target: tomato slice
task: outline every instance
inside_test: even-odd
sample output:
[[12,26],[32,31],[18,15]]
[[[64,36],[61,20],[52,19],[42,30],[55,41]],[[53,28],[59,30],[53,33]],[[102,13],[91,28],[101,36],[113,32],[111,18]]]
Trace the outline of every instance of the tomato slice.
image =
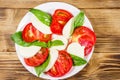
[[72,60],[70,56],[67,52],[62,50],[63,51],[59,51],[59,55],[57,60],[52,68],[47,72],[45,72],[51,76],[55,77],[59,77],[65,75],[68,71],[69,73],[69,71],[71,68],[73,64]]
[[51,23],[51,27],[50,28],[53,33],[61,35],[62,33],[63,26],[61,26],[55,19],[54,22]]
[[44,34],[35,28],[32,24],[33,23],[28,23],[30,24],[27,24],[23,30],[22,35],[23,40],[27,42],[32,42],[37,40],[45,42],[47,42],[51,40],[51,34]]
[[62,34],[62,30],[64,26],[69,20],[69,19],[73,17],[73,15],[69,12],[65,10],[61,9],[57,9],[54,13],[52,17],[52,22],[50,26],[52,32],[56,34],[60,34],[58,35]]
[[53,15],[55,17],[59,17],[64,18],[65,17],[67,19],[71,18],[73,15],[69,12],[63,9],[57,9]]
[[27,24],[23,30],[22,35],[23,40],[27,42],[32,42],[36,40],[35,33],[36,31],[37,33],[37,29],[35,29],[35,27],[31,24],[33,23],[28,23],[30,24]]
[[40,33],[39,38],[38,40],[43,42],[47,42],[51,40],[52,38],[52,34],[44,34],[41,32],[40,31],[39,35]]
[[76,28],[74,32],[73,31],[72,39],[73,43],[75,41],[79,42],[82,46],[85,46],[85,56],[89,54],[91,52],[92,48],[96,41],[96,37],[94,32],[88,28],[84,26],[79,26],[81,27]]
[[[35,55],[32,57],[28,58],[24,58],[25,63],[29,66],[38,66],[42,64],[47,58],[48,56],[48,52],[49,52],[47,48],[41,48],[39,52]],[[29,54],[29,53],[28,52],[28,54]]]

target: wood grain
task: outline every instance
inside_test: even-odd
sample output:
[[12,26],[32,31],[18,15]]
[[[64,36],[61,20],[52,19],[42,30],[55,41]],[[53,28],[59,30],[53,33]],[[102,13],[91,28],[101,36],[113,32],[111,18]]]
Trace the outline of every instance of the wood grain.
[[[79,8],[120,8],[120,0],[57,0],[57,2],[65,2],[73,5]],[[47,2],[56,2],[56,0],[0,0],[0,5],[1,3],[0,7],[3,8],[32,8],[36,6],[37,5]]]
[[[86,15],[90,20],[92,24],[97,37],[97,41],[96,43],[94,52],[92,57],[89,63],[88,64],[82,71],[75,75],[65,80],[120,80],[120,0],[65,0],[57,0],[59,2],[66,2],[75,6],[83,10],[86,14]],[[51,0],[4,0],[0,0],[0,73],[0,80],[44,80],[36,77],[27,71],[20,62],[16,54],[15,48],[13,43],[10,37],[16,30],[19,23],[22,18],[29,10],[29,8],[36,6],[45,2],[50,2]],[[56,0],[52,0],[53,1],[55,1]]]

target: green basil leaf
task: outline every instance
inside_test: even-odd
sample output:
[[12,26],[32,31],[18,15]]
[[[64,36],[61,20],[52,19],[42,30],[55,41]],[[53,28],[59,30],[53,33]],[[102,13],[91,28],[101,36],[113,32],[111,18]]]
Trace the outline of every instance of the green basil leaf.
[[72,35],[74,31],[75,27],[74,28],[74,23],[75,19],[73,19],[71,25],[70,35]]
[[38,76],[40,76],[41,73],[45,70],[48,65],[50,60],[50,57],[49,54],[47,59],[42,65],[35,67],[35,70]]
[[25,42],[22,38],[22,31],[20,31],[15,33],[11,36],[11,37],[14,42],[19,45],[24,47],[35,46],[47,47],[47,43],[38,41],[30,42],[32,43]]
[[47,13],[38,9],[32,9],[34,8],[30,9],[30,12],[34,14],[39,20],[40,21],[44,24],[48,26],[50,25],[51,21],[51,16]]
[[69,55],[72,57],[73,63],[74,66],[78,66],[86,64],[88,62],[86,60],[75,55],[71,54]]
[[47,45],[49,49],[51,46],[51,41],[48,41]]
[[47,47],[47,43],[38,41],[34,41],[36,42],[32,42],[32,45],[36,46]]
[[84,12],[82,11],[75,17],[74,26],[75,28],[83,25],[84,21]]
[[60,46],[65,44],[60,40],[53,40],[55,41],[51,41],[51,46]]
[[12,40],[19,45],[26,47],[32,46],[30,45],[33,43],[28,43],[24,41],[23,42],[22,35],[22,31],[18,31],[20,32],[17,32],[11,36]]

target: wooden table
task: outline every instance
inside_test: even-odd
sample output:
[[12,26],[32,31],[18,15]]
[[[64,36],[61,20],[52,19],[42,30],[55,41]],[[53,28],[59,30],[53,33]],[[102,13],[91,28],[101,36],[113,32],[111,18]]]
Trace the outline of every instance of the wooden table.
[[[97,41],[96,43],[94,52],[92,57],[90,61],[86,67],[80,72],[74,76],[67,79],[65,80],[120,80],[120,0],[65,0],[58,0],[57,1],[64,2],[74,5],[85,12],[87,16],[90,20],[92,24],[97,37]],[[18,24],[24,15],[28,12],[29,8],[35,7],[36,6],[42,3],[53,1],[56,1],[57,0],[53,0],[0,0],[0,80],[44,80],[39,78],[38,78],[33,75],[26,70],[22,65],[18,59],[15,49],[14,44],[11,39],[10,37],[16,30]]]

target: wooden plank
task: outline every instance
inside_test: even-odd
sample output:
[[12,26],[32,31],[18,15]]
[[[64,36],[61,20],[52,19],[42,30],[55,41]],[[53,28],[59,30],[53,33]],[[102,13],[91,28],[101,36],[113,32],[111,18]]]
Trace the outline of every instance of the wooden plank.
[[117,35],[120,35],[120,30],[119,29],[120,23],[119,25],[120,17],[120,9],[86,9],[84,10],[86,14],[90,20],[92,24],[96,34],[98,37],[109,37],[113,36],[116,37],[120,37]]
[[[36,77],[30,73],[17,73],[17,71],[12,71],[12,73],[9,69],[9,71],[5,72],[7,71],[2,71],[2,73],[0,73],[0,78],[3,80],[45,80],[37,77]],[[19,72],[20,72],[20,71],[19,70]]]
[[[119,25],[120,17],[120,9],[83,9],[90,20],[92,24],[97,37],[97,42],[95,46],[95,52],[120,52],[120,42],[119,44],[120,39],[119,34],[120,36],[120,28],[119,30],[120,23]],[[12,33],[13,34],[16,30],[17,26],[22,18],[26,13],[29,10],[27,9],[0,9],[0,44],[3,44],[1,45],[0,46],[0,52],[5,52],[9,51],[7,52],[15,51],[14,44],[11,39],[10,37]]]
[[[57,0],[52,0],[52,2],[65,2],[73,5],[79,8],[120,8],[120,0],[100,0],[102,1],[98,0],[59,0],[55,1]],[[51,2],[51,0],[36,0],[38,1],[34,0],[0,0],[0,7],[3,8],[32,8],[40,4],[47,2]]]
[[[96,80],[103,80],[103,78],[107,79],[108,80],[115,80],[119,79],[120,73],[119,75],[120,69],[120,62],[119,57],[120,59],[120,54],[118,53],[104,53],[104,56],[103,53],[94,53],[90,61],[84,69],[73,77],[68,78],[67,80],[72,80],[76,79],[89,80],[87,79]],[[18,59],[16,53],[14,52],[0,52],[0,72],[3,72],[1,73],[0,74],[0,78],[3,77],[1,78],[5,80],[9,79],[16,80],[22,79],[26,79],[33,80],[33,79],[37,80],[40,78],[37,78],[27,71],[22,65]],[[42,80],[41,78],[40,80]],[[113,76],[115,77],[112,77]]]
[[28,10],[26,9],[0,9],[0,29],[1,27],[0,32],[3,34],[11,33],[15,32],[18,25],[18,24],[24,15],[26,14]]

